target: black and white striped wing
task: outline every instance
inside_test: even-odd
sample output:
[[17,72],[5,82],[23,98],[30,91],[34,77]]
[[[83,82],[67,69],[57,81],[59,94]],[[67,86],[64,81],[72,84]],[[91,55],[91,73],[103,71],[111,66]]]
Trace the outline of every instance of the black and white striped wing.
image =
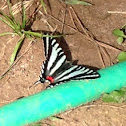
[[43,38],[44,42],[45,52],[46,60],[43,64],[41,72],[41,76],[45,78],[47,77],[45,76],[51,76],[54,80],[55,81],[48,86],[51,87],[52,87],[66,81],[72,80],[89,79],[94,79],[99,77],[100,75],[96,72],[95,71],[88,68],[84,66],[78,65],[73,65],[69,62],[66,60],[66,56],[63,51],[61,47],[59,45],[54,38],[49,37],[45,37]]
[[44,42],[45,52],[46,60],[42,67],[43,67],[42,70],[44,73],[45,71],[45,75],[49,76],[53,76],[56,72],[57,71],[63,66],[64,63],[65,65],[66,60],[66,56],[62,50],[62,49],[56,41],[56,39],[49,37],[45,37],[43,38]]
[[72,80],[88,79],[92,79],[99,78],[100,75],[96,72],[95,71],[88,68],[84,66],[78,65],[71,65],[71,67],[67,69],[63,72],[61,72],[56,78],[55,76],[55,81],[56,83],[61,82]]

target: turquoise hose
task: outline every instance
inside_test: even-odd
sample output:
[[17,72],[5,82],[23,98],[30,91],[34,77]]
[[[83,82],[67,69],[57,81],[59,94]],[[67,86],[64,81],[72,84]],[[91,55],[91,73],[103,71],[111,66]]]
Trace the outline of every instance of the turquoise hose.
[[55,87],[51,89],[46,90],[31,96],[24,98],[18,100],[14,102],[4,106],[0,108],[0,126],[23,126],[23,125],[44,119],[48,117],[59,113],[81,105],[94,100],[100,97],[100,95],[104,93],[108,93],[114,90],[118,90],[122,87],[126,86],[126,62],[123,62],[104,69],[97,71],[100,73],[101,77],[97,79],[91,80],[74,81],[70,81],[64,84]]

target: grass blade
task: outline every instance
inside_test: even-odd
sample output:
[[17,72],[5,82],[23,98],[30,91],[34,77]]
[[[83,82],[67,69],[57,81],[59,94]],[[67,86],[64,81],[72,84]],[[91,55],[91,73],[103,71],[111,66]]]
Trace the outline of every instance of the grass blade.
[[[3,13],[3,12],[0,10],[0,13],[4,18],[0,17],[0,20],[2,20],[5,23],[10,27],[16,32],[19,34],[19,30],[20,30],[20,24],[16,22],[16,21],[14,17],[13,14],[11,14],[11,12],[9,12],[11,16],[10,18],[10,17]],[[10,11],[10,10],[9,10]],[[5,18],[5,19],[4,19]]]
[[80,4],[78,5],[82,5],[89,6],[93,4],[90,3],[78,0],[66,0],[65,3],[67,4],[76,5]]
[[0,37],[2,36],[9,35],[13,35],[17,33],[9,32],[3,32],[5,33],[0,33]]
[[23,33],[27,36],[27,35],[39,38],[46,37],[62,37],[66,35],[48,35],[41,33],[29,31],[26,31],[22,30]]
[[10,14],[12,19],[14,19],[14,16],[11,9],[11,5],[10,0],[7,0],[8,8]]
[[29,31],[26,31],[22,30],[23,33],[27,36],[32,36],[40,38],[44,37],[43,36],[43,34],[41,33]]
[[43,8],[45,13],[47,14],[47,12],[44,1],[42,0],[41,0],[41,4]]
[[[1,10],[0,13],[4,17],[3,19],[1,16],[0,19],[2,21],[14,30],[14,24],[12,21],[7,15],[5,15]],[[4,19],[4,18],[6,18]],[[5,20],[6,19],[6,20]]]
[[22,42],[23,42],[25,37],[23,36],[25,35],[22,35],[15,47],[10,59],[10,64],[11,66],[14,62],[16,58],[18,52],[21,46]]
[[[0,20],[7,24],[10,27],[16,32],[19,34],[19,30],[20,30],[20,24],[17,23],[17,22],[16,23],[14,19],[12,19],[12,18],[6,15],[0,10],[0,13],[4,18],[0,17]],[[4,18],[6,18],[4,19]]]
[[26,13],[25,12],[24,3],[22,1],[22,28],[24,29],[26,25],[27,20],[26,19]]

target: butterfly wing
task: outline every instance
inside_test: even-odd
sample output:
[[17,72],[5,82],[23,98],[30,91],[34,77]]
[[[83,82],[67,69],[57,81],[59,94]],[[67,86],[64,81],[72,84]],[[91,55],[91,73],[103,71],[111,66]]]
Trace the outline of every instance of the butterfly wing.
[[69,62],[66,60],[66,56],[63,51],[62,49],[56,41],[56,39],[49,37],[45,37],[43,38],[44,42],[45,52],[46,60],[43,64],[42,66],[41,75],[42,76],[46,78],[46,76],[50,76],[54,78],[54,82],[48,86],[50,87],[54,87],[52,86],[57,85],[63,82],[65,82],[71,80],[89,79],[94,79],[99,77],[100,75],[96,72],[95,71],[84,66],[78,65],[73,65]]
[[41,76],[45,77],[48,76],[54,77],[56,71],[58,71],[63,65],[64,63],[65,65],[66,60],[66,56],[63,51],[62,48],[61,49],[59,45],[56,41],[56,39],[49,37],[43,37],[45,50],[46,61],[43,63],[41,71]]
[[72,80],[88,79],[94,79],[100,77],[100,75],[96,72],[95,71],[84,66],[78,65],[71,65],[71,67],[62,72],[58,73],[60,74],[55,78],[55,82],[62,82]]
[[84,66],[78,65],[74,65],[66,60],[66,56],[63,51],[62,49],[56,41],[56,39],[49,37],[45,37],[43,38],[44,42],[45,52],[46,60],[43,64],[42,66],[41,75],[40,77],[42,77],[46,78],[46,76],[52,76],[50,77],[54,78],[54,82],[49,85],[48,87],[52,87],[61,83],[64,82],[71,80],[89,79],[94,79],[100,77],[100,75],[96,72],[95,71]]
[[[72,65],[68,63],[66,64],[68,65],[64,64],[65,67],[66,65],[65,69],[62,69],[59,73],[56,74],[55,78],[54,83],[52,83],[46,88],[51,88],[55,86],[56,85],[63,84],[61,83],[66,82],[72,80],[78,80],[91,79],[95,79],[100,77],[99,73],[98,73],[95,71],[84,66],[78,65]],[[63,66],[61,67],[63,68]]]

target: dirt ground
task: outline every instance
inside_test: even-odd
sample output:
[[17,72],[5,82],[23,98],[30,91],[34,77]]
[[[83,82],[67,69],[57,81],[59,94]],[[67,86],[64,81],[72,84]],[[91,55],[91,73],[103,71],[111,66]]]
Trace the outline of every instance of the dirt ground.
[[[46,3],[48,15],[43,15],[40,10],[36,16],[36,18],[31,27],[33,31],[51,31],[53,32],[56,28],[56,32],[63,33],[68,35],[64,38],[69,48],[64,48],[65,51],[68,57],[71,55],[73,61],[77,60],[79,64],[87,65],[96,67],[101,69],[111,65],[117,62],[116,58],[120,50],[125,50],[126,46],[117,44],[116,39],[112,34],[112,29],[119,28],[125,24],[126,16],[125,14],[109,14],[108,11],[116,11],[125,12],[126,10],[125,8],[126,2],[125,0],[88,0],[89,2],[93,3],[93,6],[89,6],[75,5],[74,6],[66,5],[59,0],[50,0],[49,2],[45,1]],[[30,41],[28,38],[24,43],[17,57],[17,59],[21,56],[20,59],[11,70],[6,74],[4,78],[0,80],[0,106],[7,104],[23,96],[25,97],[43,90],[43,85],[39,85],[34,88],[28,89],[39,77],[41,63],[45,60],[42,41],[40,39],[36,39],[34,43],[30,45]],[[63,113],[58,115],[59,119],[51,120],[53,119],[47,119],[42,122],[42,126],[105,126],[126,126],[126,109],[125,104],[108,104],[98,100],[91,103]],[[0,38],[0,76],[9,66],[10,57],[16,43],[19,38],[15,36],[5,36]],[[0,21],[0,33],[5,32],[12,31],[9,27]],[[21,55],[24,53],[27,47],[29,47],[27,52],[22,56]],[[31,8],[35,8],[37,6],[35,2]],[[0,6],[1,8],[4,2],[1,1]],[[12,0],[13,4],[15,4],[16,0]],[[32,12],[33,9],[29,10]],[[59,42],[62,43],[62,41]]]

